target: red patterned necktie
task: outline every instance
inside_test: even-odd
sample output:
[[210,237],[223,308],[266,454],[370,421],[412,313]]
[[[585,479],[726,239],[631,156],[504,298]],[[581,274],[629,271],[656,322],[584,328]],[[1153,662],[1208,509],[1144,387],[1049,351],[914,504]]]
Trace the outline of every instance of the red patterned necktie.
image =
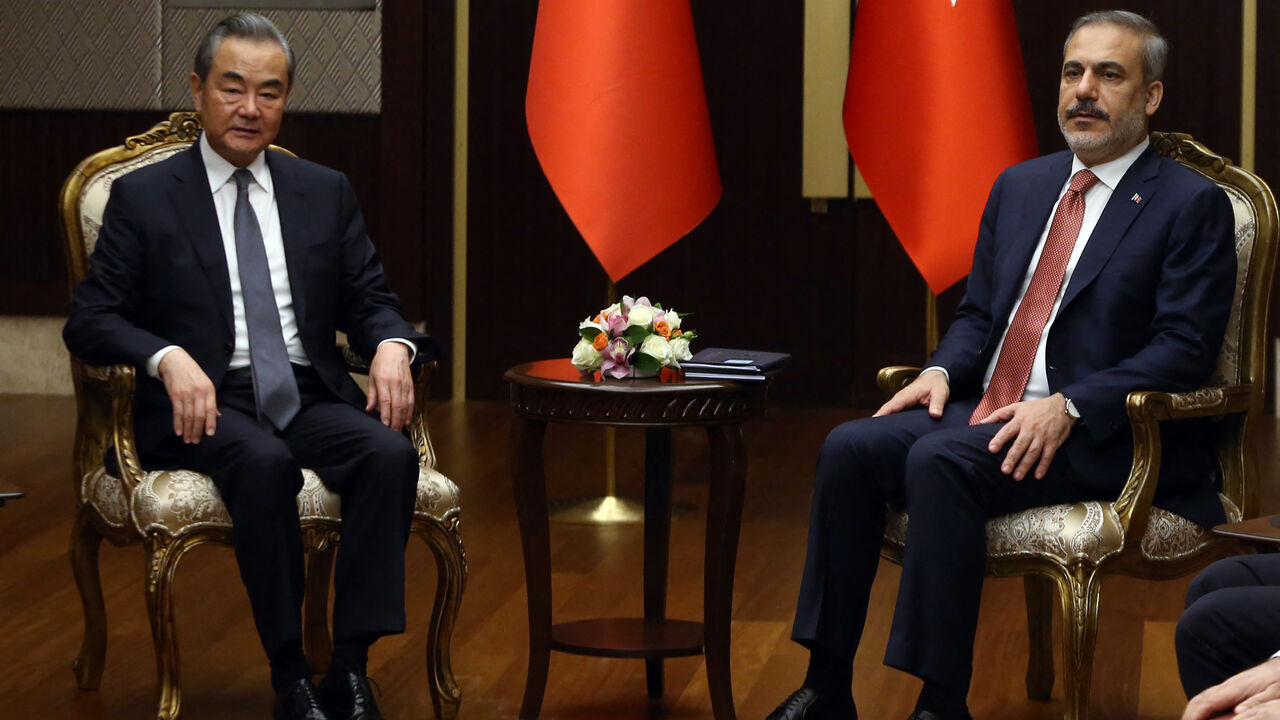
[[987,389],[970,418],[970,424],[975,424],[997,409],[1021,400],[1026,387],[1041,338],[1062,284],[1066,268],[1081,230],[1085,207],[1083,194],[1099,179],[1087,169],[1075,173],[1066,193],[1058,204],[1042,253],[1022,301],[1007,331],[1001,351]]

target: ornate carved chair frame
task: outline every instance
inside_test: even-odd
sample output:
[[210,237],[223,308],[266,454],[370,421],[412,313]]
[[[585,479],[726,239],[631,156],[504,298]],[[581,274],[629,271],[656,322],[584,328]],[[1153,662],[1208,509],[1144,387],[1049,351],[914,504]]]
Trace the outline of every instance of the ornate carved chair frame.
[[[188,471],[147,471],[140,465],[134,441],[132,415],[136,370],[131,366],[91,367],[72,357],[71,366],[78,407],[72,477],[76,498],[76,516],[71,539],[71,560],[85,615],[85,633],[81,649],[73,665],[80,689],[97,690],[103,673],[107,639],[105,611],[97,557],[103,537],[118,545],[142,543],[146,556],[145,594],[157,660],[157,719],[176,720],[180,709],[179,667],[173,583],[180,560],[192,548],[208,543],[231,545],[231,520],[208,476]],[[416,370],[416,405],[409,432],[420,456],[420,475],[412,531],[427,543],[437,563],[437,591],[427,636],[428,687],[437,718],[455,718],[461,698],[450,664],[450,640],[468,569],[459,531],[460,508],[457,485],[435,469],[436,459],[428,432],[426,408],[429,368]],[[146,133],[128,138],[123,145],[102,151],[83,160],[64,183],[59,201],[71,284],[83,279],[113,179],[185,149],[199,137],[199,119],[192,113],[174,113]],[[305,545],[308,551],[304,643],[315,671],[324,672],[331,648],[327,617],[329,584],[341,527],[338,496],[326,490],[313,471],[304,470],[306,481],[298,500]],[[352,373],[367,374],[368,362],[346,347],[342,351]],[[104,452],[113,446],[121,477],[110,476],[103,465]]]
[[[1119,573],[1158,581],[1184,576],[1221,557],[1251,551],[1234,541],[1216,536],[1206,529],[1152,504],[1161,462],[1161,421],[1191,418],[1216,418],[1216,444],[1223,477],[1221,499],[1231,521],[1258,515],[1259,486],[1253,425],[1263,405],[1267,314],[1280,228],[1275,199],[1265,182],[1201,145],[1185,134],[1152,132],[1151,139],[1157,150],[1213,180],[1227,192],[1236,215],[1237,286],[1233,309],[1215,376],[1210,385],[1190,393],[1133,392],[1126,401],[1136,445],[1130,477],[1115,502],[1086,502],[1036,508],[995,518],[987,523],[988,576],[1024,576],[1030,649],[1026,681],[1029,698],[1048,701],[1054,681],[1051,622],[1053,585],[1057,587],[1062,616],[1063,668],[1068,720],[1086,720],[1101,587],[1104,577]],[[907,521],[906,512],[890,509],[882,556],[901,564]],[[882,368],[877,377],[881,391],[890,396],[917,376],[921,369],[898,366]]]

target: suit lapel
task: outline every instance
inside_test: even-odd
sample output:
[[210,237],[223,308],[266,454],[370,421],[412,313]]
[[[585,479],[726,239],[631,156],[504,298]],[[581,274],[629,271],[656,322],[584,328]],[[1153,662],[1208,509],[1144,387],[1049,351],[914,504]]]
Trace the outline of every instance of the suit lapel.
[[208,281],[228,334],[234,335],[232,301],[228,265],[216,212],[198,142],[180,155],[184,159],[175,165],[172,184],[169,189],[169,199],[191,242]]
[[305,304],[305,265],[307,240],[311,237],[307,200],[302,184],[293,171],[294,165],[287,156],[268,150],[265,158],[270,169],[279,216],[282,239],[284,248],[295,317],[299,330],[304,326],[306,309]]
[[998,293],[993,304],[993,317],[1003,319],[1007,318],[1014,302],[1019,296],[1022,284],[1041,235],[1070,171],[1072,158],[1071,153],[1062,153],[1040,174],[1032,179],[1026,191],[1023,214],[1017,224],[1008,249],[997,252],[1004,259],[999,265],[997,286]]
[[[1152,145],[1144,151],[1125,174],[1113,192],[1076,265],[1060,306],[1059,313],[1067,307],[1076,296],[1094,280],[1114,251],[1143,207],[1147,206],[1158,190],[1159,161],[1155,149]],[[1136,194],[1141,201],[1132,200]]]

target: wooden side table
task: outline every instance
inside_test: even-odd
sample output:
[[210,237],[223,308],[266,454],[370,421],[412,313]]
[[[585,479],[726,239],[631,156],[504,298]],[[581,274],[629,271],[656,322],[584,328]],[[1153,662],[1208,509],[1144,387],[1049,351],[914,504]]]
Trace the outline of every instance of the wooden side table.
[[[522,421],[514,429],[515,464],[512,475],[526,572],[530,639],[529,666],[520,718],[536,718],[540,712],[552,650],[576,654],[646,660],[647,694],[660,698],[663,692],[662,659],[704,653],[714,718],[734,719],[729,660],[732,591],[746,477],[746,450],[740,423],[763,414],[768,384],[684,380],[678,377],[597,381],[580,375],[567,358],[522,364],[505,372],[513,408]],[[543,457],[543,442],[547,423],[557,422],[645,428],[644,617],[583,620],[553,624],[548,506]],[[703,622],[665,618],[671,499],[671,427],[704,426],[710,442],[711,472],[705,549]]]
[[1219,525],[1213,528],[1213,533],[1237,539],[1253,546],[1261,552],[1274,552],[1280,549],[1280,515],[1267,515],[1238,522]]
[[24,493],[16,487],[0,479],[0,507],[4,506],[7,501],[23,498]]

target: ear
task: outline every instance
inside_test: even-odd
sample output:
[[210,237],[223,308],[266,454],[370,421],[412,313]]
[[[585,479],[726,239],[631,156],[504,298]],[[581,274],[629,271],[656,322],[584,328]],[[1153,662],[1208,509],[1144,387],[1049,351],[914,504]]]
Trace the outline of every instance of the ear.
[[1146,90],[1145,113],[1149,117],[1155,113],[1161,102],[1163,95],[1163,83],[1160,81],[1156,81],[1149,84]]
[[189,83],[192,100],[197,111],[201,111],[202,100],[201,91],[203,83],[201,81],[199,76],[194,72],[189,75]]

